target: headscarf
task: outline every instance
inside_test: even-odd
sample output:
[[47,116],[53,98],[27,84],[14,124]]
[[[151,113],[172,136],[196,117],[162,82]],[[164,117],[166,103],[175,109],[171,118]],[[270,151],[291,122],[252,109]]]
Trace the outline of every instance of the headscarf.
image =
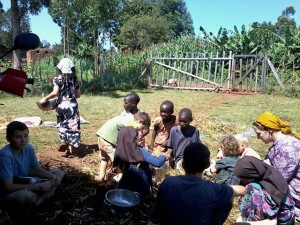
[[285,179],[276,169],[255,157],[251,156],[245,156],[238,160],[234,170],[234,173],[237,177],[247,179],[252,179],[263,187],[271,196],[275,203],[279,206],[286,197],[288,190],[288,185]]
[[75,66],[73,62],[68,58],[64,58],[62,59],[61,59],[57,66],[58,70],[59,68],[63,74],[73,74],[72,68]]
[[139,163],[145,160],[139,146],[137,145],[138,134],[137,130],[134,127],[130,126],[125,126],[120,129],[118,134],[117,143],[114,159],[114,163],[113,161],[114,166],[117,166],[123,163]]
[[298,139],[300,140],[300,134],[293,132],[291,126],[280,119],[280,118],[273,114],[269,112],[266,112],[257,117],[257,118],[255,122],[259,125],[264,127],[278,131],[280,131],[284,134],[290,134],[294,136]]

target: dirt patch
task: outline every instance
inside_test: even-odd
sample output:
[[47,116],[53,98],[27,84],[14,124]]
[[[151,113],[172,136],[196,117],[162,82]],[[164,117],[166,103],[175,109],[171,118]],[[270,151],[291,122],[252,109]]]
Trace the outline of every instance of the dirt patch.
[[96,170],[99,163],[99,157],[98,159],[99,151],[97,144],[93,143],[82,143],[77,152],[76,153],[76,157],[74,158],[69,158],[63,157],[64,153],[58,151],[58,146],[48,148],[38,154],[38,157],[42,165],[43,165],[50,168],[57,167],[66,169],[71,171],[73,170],[78,171],[82,171],[85,167],[89,167],[91,171]]
[[0,216],[3,220],[0,224],[24,224],[24,221],[37,225],[60,224],[58,225],[80,224],[84,225],[99,224],[103,225],[108,224],[147,224],[149,221],[148,217],[150,208],[153,202],[153,198],[145,200],[135,207],[125,211],[117,211],[111,206],[104,203],[105,195],[107,191],[116,187],[116,183],[111,180],[105,183],[100,184],[94,181],[94,175],[98,172],[99,156],[98,146],[93,143],[82,143],[75,158],[66,158],[62,156],[64,153],[58,151],[58,146],[50,147],[37,155],[42,166],[48,169],[55,168],[60,168],[65,171],[65,175],[62,184],[56,192],[54,198],[43,204],[39,209],[35,209],[30,212],[28,210],[15,212],[8,214],[4,211],[0,211]]
[[214,101],[210,101],[207,105],[211,106],[209,107],[211,108],[217,106],[226,102],[236,101],[242,98],[246,95],[252,95],[252,93],[240,92],[235,92],[230,94],[228,93],[224,93],[220,94],[220,97],[214,99]]

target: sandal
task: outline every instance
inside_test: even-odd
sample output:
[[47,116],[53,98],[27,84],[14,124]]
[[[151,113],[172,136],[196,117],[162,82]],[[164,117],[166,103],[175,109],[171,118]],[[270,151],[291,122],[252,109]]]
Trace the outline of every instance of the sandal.
[[76,156],[68,151],[66,151],[65,154],[62,155],[62,157],[70,158],[74,158]]
[[67,158],[75,158],[75,155],[71,153],[71,154],[68,155]]

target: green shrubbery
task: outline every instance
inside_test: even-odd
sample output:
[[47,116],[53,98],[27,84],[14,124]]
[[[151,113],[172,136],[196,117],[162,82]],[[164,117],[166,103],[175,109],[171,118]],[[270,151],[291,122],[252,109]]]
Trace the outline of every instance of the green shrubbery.
[[[168,43],[161,44],[152,46],[148,49],[137,54],[124,54],[116,52],[106,52],[103,56],[103,61],[99,62],[98,71],[95,71],[94,66],[94,59],[84,59],[72,58],[76,66],[78,78],[82,81],[83,89],[86,93],[94,94],[108,90],[127,90],[135,88],[146,88],[147,84],[146,77],[142,77],[141,75],[146,65],[146,61],[151,55],[156,56],[158,55],[170,57],[191,56],[192,54],[210,54],[210,52],[216,53],[220,48],[210,41],[206,41],[202,39],[191,36],[183,36]],[[55,74],[55,67],[61,57],[57,56],[52,58],[47,58],[37,62],[33,65],[31,67],[25,68],[29,76],[35,77],[34,94],[39,94],[45,92],[47,92],[52,85],[52,79]],[[278,72],[285,87],[284,94],[293,97],[299,97],[300,93],[299,87],[300,79],[300,71],[295,71],[293,72],[291,68],[286,68],[279,71]],[[272,76],[268,76],[268,80],[267,93],[280,93],[276,79]]]

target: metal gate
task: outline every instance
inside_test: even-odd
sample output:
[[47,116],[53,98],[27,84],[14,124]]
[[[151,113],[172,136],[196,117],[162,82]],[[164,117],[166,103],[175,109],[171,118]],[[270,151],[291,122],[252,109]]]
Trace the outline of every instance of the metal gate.
[[147,73],[148,82],[148,86],[165,88],[199,90],[224,91],[232,92],[236,91],[243,92],[257,92],[266,91],[268,80],[272,74],[275,78],[281,90],[285,89],[276,70],[267,56],[251,55],[235,55],[230,52],[227,55],[224,51],[222,54],[216,53],[214,56],[213,53],[173,53],[155,56],[151,56],[147,62],[147,66],[142,74]]

